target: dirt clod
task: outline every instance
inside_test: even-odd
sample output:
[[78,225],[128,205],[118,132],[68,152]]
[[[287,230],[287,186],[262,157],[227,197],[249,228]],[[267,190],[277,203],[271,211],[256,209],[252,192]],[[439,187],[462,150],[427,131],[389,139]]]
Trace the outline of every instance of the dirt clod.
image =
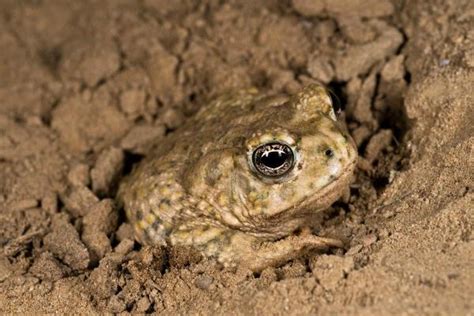
[[109,239],[105,233],[100,231],[98,232],[91,232],[83,233],[82,240],[89,251],[91,264],[96,264],[108,253],[112,251],[112,247]]
[[69,184],[79,187],[84,187],[89,186],[90,182],[89,166],[83,163],[77,163],[71,167],[67,175],[67,177]]
[[379,155],[381,151],[389,146],[393,139],[393,134],[392,130],[388,129],[383,129],[376,134],[372,137],[367,145],[365,152],[365,158],[370,162],[374,161]]
[[120,57],[115,43],[111,40],[97,39],[88,40],[87,45],[79,38],[65,44],[63,48],[61,62],[59,66],[60,72],[63,78],[79,80],[85,83],[89,86],[94,86],[102,80],[108,77],[117,71],[120,65]]
[[126,303],[118,296],[116,295],[111,297],[108,306],[108,310],[113,313],[120,313],[126,310]]
[[114,201],[110,199],[104,199],[92,206],[90,208],[86,214],[83,219],[83,229],[84,233],[102,232],[108,235],[115,231],[118,221],[118,215]]
[[75,217],[84,216],[88,213],[90,208],[99,201],[96,195],[88,188],[84,186],[76,186],[74,187],[70,187],[65,193],[61,195],[61,200],[64,204],[68,211]]
[[169,104],[169,103],[178,101],[179,94],[176,94],[176,84],[177,80],[176,75],[176,68],[178,64],[178,60],[175,56],[170,54],[163,49],[156,49],[146,61],[146,69],[151,82],[154,95],[158,97],[163,102]]
[[101,148],[105,147],[125,134],[129,128],[130,123],[121,112],[110,103],[111,100],[107,94],[96,94],[90,97],[87,93],[82,95],[76,95],[63,101],[52,113],[52,126],[60,135],[63,142],[76,152],[86,152],[96,147]]
[[144,110],[146,98],[146,92],[142,89],[130,89],[123,92],[120,96],[120,107],[123,112],[135,118]]
[[52,254],[48,252],[43,252],[39,257],[32,266],[29,271],[34,275],[39,278],[43,280],[56,281],[66,276],[70,269],[69,269],[58,261]]
[[394,57],[393,57],[386,63],[381,72],[381,75],[383,79],[390,82],[391,81],[399,80],[403,79],[405,75],[404,60],[404,56],[402,55],[398,55]]
[[348,107],[347,109],[348,115],[352,117],[357,121],[367,126],[372,130],[375,129],[378,124],[371,110],[372,104],[372,99],[374,95],[376,86],[376,78],[375,74],[371,74],[363,83],[358,79],[354,79],[349,83],[348,87],[349,97],[350,97]]
[[313,259],[311,263],[311,267],[313,274],[319,282],[325,289],[332,290],[336,288],[339,282],[342,282],[346,275],[352,271],[354,267],[354,262],[352,257],[348,257],[328,256],[324,255]]
[[303,262],[297,260],[283,267],[278,273],[281,279],[285,279],[301,277],[305,275],[307,271],[307,269],[306,265],[302,263]]
[[117,184],[118,177],[121,174],[124,163],[124,155],[123,151],[115,147],[111,147],[103,151],[98,157],[95,164],[90,173],[92,182],[92,188],[95,194],[103,196],[110,194],[113,189]]
[[314,79],[318,80],[323,83],[329,83],[334,79],[335,73],[332,65],[330,64],[329,59],[315,55],[314,55],[309,59],[308,66],[308,70],[310,74]]
[[134,239],[134,235],[133,228],[129,223],[122,223],[119,227],[116,232],[116,238],[120,241],[122,241],[126,239],[132,240]]
[[316,16],[325,13],[334,16],[347,16],[370,17],[384,16],[392,14],[394,9],[392,3],[388,0],[379,1],[375,0],[366,1],[360,0],[316,0],[313,1],[309,0],[293,0],[292,2],[295,9],[304,16]]
[[130,151],[134,153],[141,154],[145,153],[150,144],[165,135],[166,128],[162,125],[155,126],[147,125],[137,125],[131,129],[127,135],[122,139],[121,143],[121,147],[125,150]]
[[366,43],[371,41],[375,39],[377,35],[375,28],[371,25],[362,21],[359,17],[355,16],[349,16],[347,17],[342,17],[338,18],[339,25],[343,34],[348,40],[350,43],[358,45]]
[[403,40],[402,34],[396,29],[392,27],[383,26],[379,26],[382,30],[376,40],[367,44],[350,46],[343,52],[338,57],[335,64],[336,66],[336,75],[339,80],[348,80],[354,77],[365,74],[378,62],[380,62],[395,52],[401,44]]
[[359,126],[359,127],[352,131],[352,135],[355,142],[358,147],[361,146],[364,141],[372,134],[370,130],[367,126],[363,125]]
[[148,297],[144,296],[146,297],[143,297],[137,302],[136,307],[136,312],[140,313],[144,313],[148,311],[150,309],[151,305],[151,303]]
[[61,260],[74,270],[79,270],[86,269],[89,264],[90,259],[89,254],[87,249],[80,239],[77,230],[62,216],[57,216],[53,217],[52,227],[52,231],[44,237],[45,248],[50,251]]
[[92,271],[89,280],[91,291],[100,299],[104,299],[109,298],[117,292],[119,285],[118,274],[118,270],[120,262],[115,257],[107,256],[100,260],[99,266]]
[[170,253],[169,261],[171,266],[176,268],[180,268],[188,266],[195,263],[198,263],[202,258],[201,254],[196,250],[189,247],[183,247],[179,246],[177,247],[172,247]]

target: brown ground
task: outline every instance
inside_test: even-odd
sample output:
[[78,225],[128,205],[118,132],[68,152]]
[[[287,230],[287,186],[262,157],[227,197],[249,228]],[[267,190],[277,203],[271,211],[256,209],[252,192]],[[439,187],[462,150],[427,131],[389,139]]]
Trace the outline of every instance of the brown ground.
[[[469,0],[425,1],[354,0],[224,1],[110,0],[24,0],[0,0],[0,247],[0,312],[159,312],[187,314],[414,314],[473,315],[474,307],[473,181],[474,177],[474,2]],[[349,126],[363,156],[351,194],[314,222],[317,233],[342,238],[347,249],[309,256],[276,269],[270,268],[257,275],[241,270],[229,271],[180,249],[144,248],[133,242],[129,226],[113,201],[117,182],[140,160],[149,143],[175,130],[210,97],[229,88],[255,86],[268,90],[292,92],[313,79],[331,86],[345,110]]]

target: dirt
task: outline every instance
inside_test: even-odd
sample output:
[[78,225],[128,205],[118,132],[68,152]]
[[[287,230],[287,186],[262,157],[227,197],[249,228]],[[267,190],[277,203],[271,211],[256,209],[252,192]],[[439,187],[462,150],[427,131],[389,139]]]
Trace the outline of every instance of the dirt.
[[[129,313],[148,312],[174,314],[331,314],[370,315],[407,314],[468,315],[474,313],[474,241],[473,237],[474,123],[474,4],[468,0],[392,1],[306,0],[280,1],[172,1],[156,0],[128,1],[4,0],[0,1],[0,287],[0,313]],[[188,249],[167,249],[137,245],[122,210],[114,203],[117,184],[142,158],[149,146],[172,133],[206,101],[227,89],[255,86],[263,90],[292,92],[310,81],[321,81],[331,89],[358,147],[361,158],[350,192],[314,221],[314,232],[343,239],[346,248],[322,254],[312,254],[278,268],[268,268],[258,275],[241,269],[226,269]]]

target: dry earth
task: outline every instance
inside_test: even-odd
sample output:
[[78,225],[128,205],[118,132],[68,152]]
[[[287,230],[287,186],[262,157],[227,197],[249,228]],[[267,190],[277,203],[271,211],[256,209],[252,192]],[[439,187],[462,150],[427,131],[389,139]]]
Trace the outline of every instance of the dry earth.
[[[473,203],[474,157],[474,2],[469,0],[392,1],[386,0],[201,1],[131,0],[0,0],[0,263],[0,313],[38,313],[151,312],[173,314],[257,314],[472,315],[474,311],[474,274]],[[313,254],[278,268],[269,268],[257,275],[241,269],[227,270],[185,249],[145,248],[134,242],[129,225],[114,201],[117,184],[143,156],[149,144],[172,133],[208,99],[228,89],[255,86],[263,90],[292,92],[311,80],[327,84],[339,99],[350,129],[358,145],[361,158],[351,193],[314,221],[314,232],[344,240],[346,249],[323,254]]]

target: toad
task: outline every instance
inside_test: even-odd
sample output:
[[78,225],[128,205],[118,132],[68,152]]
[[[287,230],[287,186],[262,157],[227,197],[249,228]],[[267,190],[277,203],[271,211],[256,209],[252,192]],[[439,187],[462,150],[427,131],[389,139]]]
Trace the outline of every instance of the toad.
[[[118,196],[133,227],[138,241],[143,244],[174,245],[192,246],[205,256],[215,258],[225,266],[243,265],[254,271],[259,271],[268,266],[276,266],[312,250],[343,246],[339,240],[317,236],[305,228],[310,218],[336,201],[347,189],[356,165],[357,151],[351,138],[337,117],[327,90],[320,85],[310,84],[294,95],[269,95],[250,89],[224,94],[203,107],[179,129],[162,139],[121,185]],[[304,233],[295,234],[298,229]]]

